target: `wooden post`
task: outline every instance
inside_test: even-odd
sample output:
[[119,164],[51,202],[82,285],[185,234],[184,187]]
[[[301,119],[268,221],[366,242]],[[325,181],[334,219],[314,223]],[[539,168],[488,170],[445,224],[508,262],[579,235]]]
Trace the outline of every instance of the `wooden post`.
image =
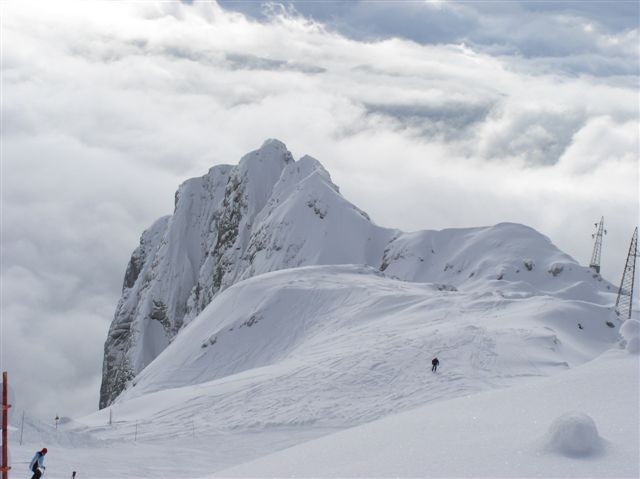
[[3,374],[2,406],[2,465],[0,469],[2,473],[2,479],[8,479],[8,472],[10,469],[8,462],[8,410],[11,406],[8,402],[8,376],[6,370]]

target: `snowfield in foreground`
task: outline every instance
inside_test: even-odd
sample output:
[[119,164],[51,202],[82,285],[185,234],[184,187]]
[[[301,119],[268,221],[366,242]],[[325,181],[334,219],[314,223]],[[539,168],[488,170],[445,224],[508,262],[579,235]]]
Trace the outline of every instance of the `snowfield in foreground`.
[[[433,404],[303,444],[238,467],[223,471],[213,477],[540,477],[638,477],[639,473],[639,369],[638,358],[621,351],[611,351],[590,363],[567,372],[521,387],[483,393]],[[572,436],[571,425],[561,421],[559,426],[568,443],[558,444],[549,441],[549,429],[556,418],[575,411],[587,416],[595,423],[602,438],[601,447],[586,447],[584,454],[573,454],[561,446],[574,445],[582,449],[592,437]],[[586,446],[596,445],[591,441]]]
[[[78,471],[78,478],[132,478],[303,477],[588,477],[637,478],[640,473],[638,464],[639,444],[638,430],[639,378],[640,371],[638,356],[614,348],[593,361],[552,377],[535,379],[526,385],[486,392],[434,403],[334,434],[309,426],[221,434],[214,430],[198,432],[197,440],[189,436],[172,439],[134,441],[126,427],[117,441],[99,441],[82,434],[65,430],[29,431],[26,445],[12,448],[14,473],[26,472],[27,464],[35,450],[45,444],[49,447],[47,478],[67,479],[73,470]],[[602,447],[586,454],[571,455],[549,442],[550,427],[559,418],[574,411],[593,419],[602,440]],[[189,420],[183,417],[185,430],[192,428]],[[17,444],[16,431],[12,431],[12,443]],[[309,442],[318,435],[326,436]],[[120,425],[111,428],[120,432]]]
[[[638,356],[625,351],[617,327],[606,326],[613,298],[606,284],[575,263],[564,274],[546,281],[524,281],[538,276],[522,271],[522,281],[486,280],[467,290],[444,284],[400,281],[369,267],[352,265],[304,267],[264,274],[238,283],[218,295],[135,380],[110,408],[62,425],[58,432],[42,427],[28,429],[25,446],[13,449],[16,469],[25,466],[36,448],[48,446],[48,478],[67,478],[74,469],[80,478],[233,477],[509,476],[638,477]],[[631,322],[620,330],[629,345],[638,329]],[[434,375],[430,370],[430,359],[437,354],[442,368]],[[585,430],[589,437],[577,440]]]

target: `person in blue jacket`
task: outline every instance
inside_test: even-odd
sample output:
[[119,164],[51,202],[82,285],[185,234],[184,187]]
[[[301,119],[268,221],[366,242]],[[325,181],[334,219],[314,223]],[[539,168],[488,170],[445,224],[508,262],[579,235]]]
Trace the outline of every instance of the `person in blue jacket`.
[[44,457],[48,451],[46,447],[41,450],[42,451],[37,451],[32,460],[28,468],[34,473],[31,479],[39,479],[43,474],[45,469],[44,462]]

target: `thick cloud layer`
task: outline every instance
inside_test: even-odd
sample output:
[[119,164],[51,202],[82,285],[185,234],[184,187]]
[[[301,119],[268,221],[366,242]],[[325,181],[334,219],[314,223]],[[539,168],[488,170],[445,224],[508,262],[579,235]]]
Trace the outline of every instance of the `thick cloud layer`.
[[303,0],[292,0],[281,2],[239,2],[232,0],[221,0],[220,4],[226,8],[242,12],[256,19],[267,19],[281,11],[314,19],[331,29],[354,39],[371,41],[393,37],[404,38],[423,44],[466,44],[478,51],[502,55],[518,55],[531,59],[536,57],[538,68],[544,66],[551,71],[561,70],[566,73],[588,73],[605,76],[638,73],[637,55],[639,3],[630,1],[590,1],[586,2],[566,1],[461,1],[435,0],[396,2],[383,2],[367,0],[337,0],[329,2],[311,2]]
[[602,273],[617,283],[638,213],[638,175],[637,14],[632,20],[627,2],[605,11],[594,3],[576,10],[578,4],[448,3],[295,3],[294,8],[272,6],[245,16],[212,3],[25,3],[2,4],[2,368],[11,371],[18,407],[38,416],[75,415],[96,409],[104,338],[119,296],[124,269],[143,229],[159,216],[172,212],[173,193],[183,179],[205,173],[214,163],[232,163],[271,136],[283,140],[297,157],[308,152],[323,162],[346,197],[370,213],[377,223],[410,230],[520,222],[537,228],[584,264],[589,262],[593,224],[603,214],[607,223]]

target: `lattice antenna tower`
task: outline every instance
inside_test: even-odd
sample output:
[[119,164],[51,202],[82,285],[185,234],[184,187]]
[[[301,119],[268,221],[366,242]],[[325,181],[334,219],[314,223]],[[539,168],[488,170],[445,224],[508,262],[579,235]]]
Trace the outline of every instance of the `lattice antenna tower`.
[[638,255],[637,249],[638,227],[636,227],[633,234],[624,270],[616,302],[615,310],[619,319],[624,320],[631,318],[636,259]]
[[607,231],[603,227],[604,223],[604,219],[602,216],[599,223],[594,223],[596,228],[596,232],[592,234],[592,238],[595,238],[595,241],[592,255],[590,263],[590,268],[592,268],[596,273],[600,274],[600,266],[603,234],[607,235]]

